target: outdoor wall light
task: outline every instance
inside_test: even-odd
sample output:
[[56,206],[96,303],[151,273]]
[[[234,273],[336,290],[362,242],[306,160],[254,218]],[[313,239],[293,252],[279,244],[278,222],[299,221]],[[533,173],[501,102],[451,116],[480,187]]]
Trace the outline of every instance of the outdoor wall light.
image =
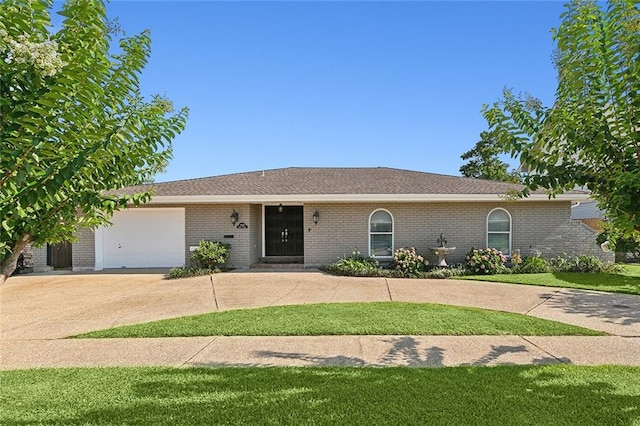
[[315,225],[317,225],[320,217],[319,212],[316,210],[312,216],[313,221]]
[[278,212],[281,213],[283,212],[283,205],[280,203],[278,207]]
[[234,225],[238,222],[239,218],[239,216],[238,212],[234,209],[232,214],[230,216],[231,221],[232,225]]

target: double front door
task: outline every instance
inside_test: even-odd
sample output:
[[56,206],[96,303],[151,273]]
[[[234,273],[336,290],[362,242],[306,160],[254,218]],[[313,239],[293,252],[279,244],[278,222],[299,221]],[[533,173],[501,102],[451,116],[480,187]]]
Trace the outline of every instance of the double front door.
[[304,235],[303,206],[265,206],[265,256],[304,256]]

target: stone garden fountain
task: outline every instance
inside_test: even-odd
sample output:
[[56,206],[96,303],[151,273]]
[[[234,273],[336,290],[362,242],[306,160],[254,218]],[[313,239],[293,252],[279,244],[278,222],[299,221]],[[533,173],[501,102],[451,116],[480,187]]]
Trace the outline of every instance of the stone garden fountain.
[[457,248],[455,247],[445,247],[447,240],[444,238],[442,230],[440,236],[436,241],[439,246],[437,247],[429,248],[438,259],[438,263],[437,266],[441,266],[445,267],[448,266],[446,262],[446,257]]

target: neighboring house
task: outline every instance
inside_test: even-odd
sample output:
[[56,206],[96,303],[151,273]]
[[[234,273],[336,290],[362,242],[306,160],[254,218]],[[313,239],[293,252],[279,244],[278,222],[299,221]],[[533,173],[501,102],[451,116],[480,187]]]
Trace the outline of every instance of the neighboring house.
[[[507,254],[518,248],[524,256],[536,252],[548,256],[591,254],[611,261],[595,242],[595,233],[587,227],[570,219],[572,203],[586,201],[589,194],[574,190],[551,199],[542,191],[534,192],[526,199],[506,202],[505,195],[519,189],[521,185],[387,168],[286,168],[161,183],[119,190],[120,195],[153,187],[155,194],[147,205],[115,213],[112,226],[95,230],[81,229],[72,248],[73,270],[98,270],[109,268],[171,267],[189,263],[191,252],[201,239],[231,243],[229,265],[244,269],[262,262],[298,263],[307,267],[315,267],[332,262],[357,250],[382,261],[389,261],[397,248],[414,246],[419,252],[429,253],[428,247],[437,247],[437,238],[443,233],[449,247],[457,248],[447,259],[449,263],[462,262],[467,251],[472,248],[496,247]],[[47,256],[34,254],[34,262]]]
[[595,201],[578,202],[572,206],[571,219],[574,220],[578,220],[598,232],[602,231],[602,224],[604,220],[604,211],[600,209]]

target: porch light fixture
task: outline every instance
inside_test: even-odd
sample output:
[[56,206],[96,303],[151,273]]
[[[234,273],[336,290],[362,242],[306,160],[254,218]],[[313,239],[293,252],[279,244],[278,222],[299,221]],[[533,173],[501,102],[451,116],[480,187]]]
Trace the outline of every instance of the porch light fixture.
[[283,212],[283,205],[280,203],[278,207],[278,212],[281,213]]
[[239,216],[238,212],[234,209],[232,214],[230,216],[231,221],[232,225],[234,225],[238,222]]
[[315,225],[317,225],[320,217],[319,212],[316,210],[312,216],[313,221]]

